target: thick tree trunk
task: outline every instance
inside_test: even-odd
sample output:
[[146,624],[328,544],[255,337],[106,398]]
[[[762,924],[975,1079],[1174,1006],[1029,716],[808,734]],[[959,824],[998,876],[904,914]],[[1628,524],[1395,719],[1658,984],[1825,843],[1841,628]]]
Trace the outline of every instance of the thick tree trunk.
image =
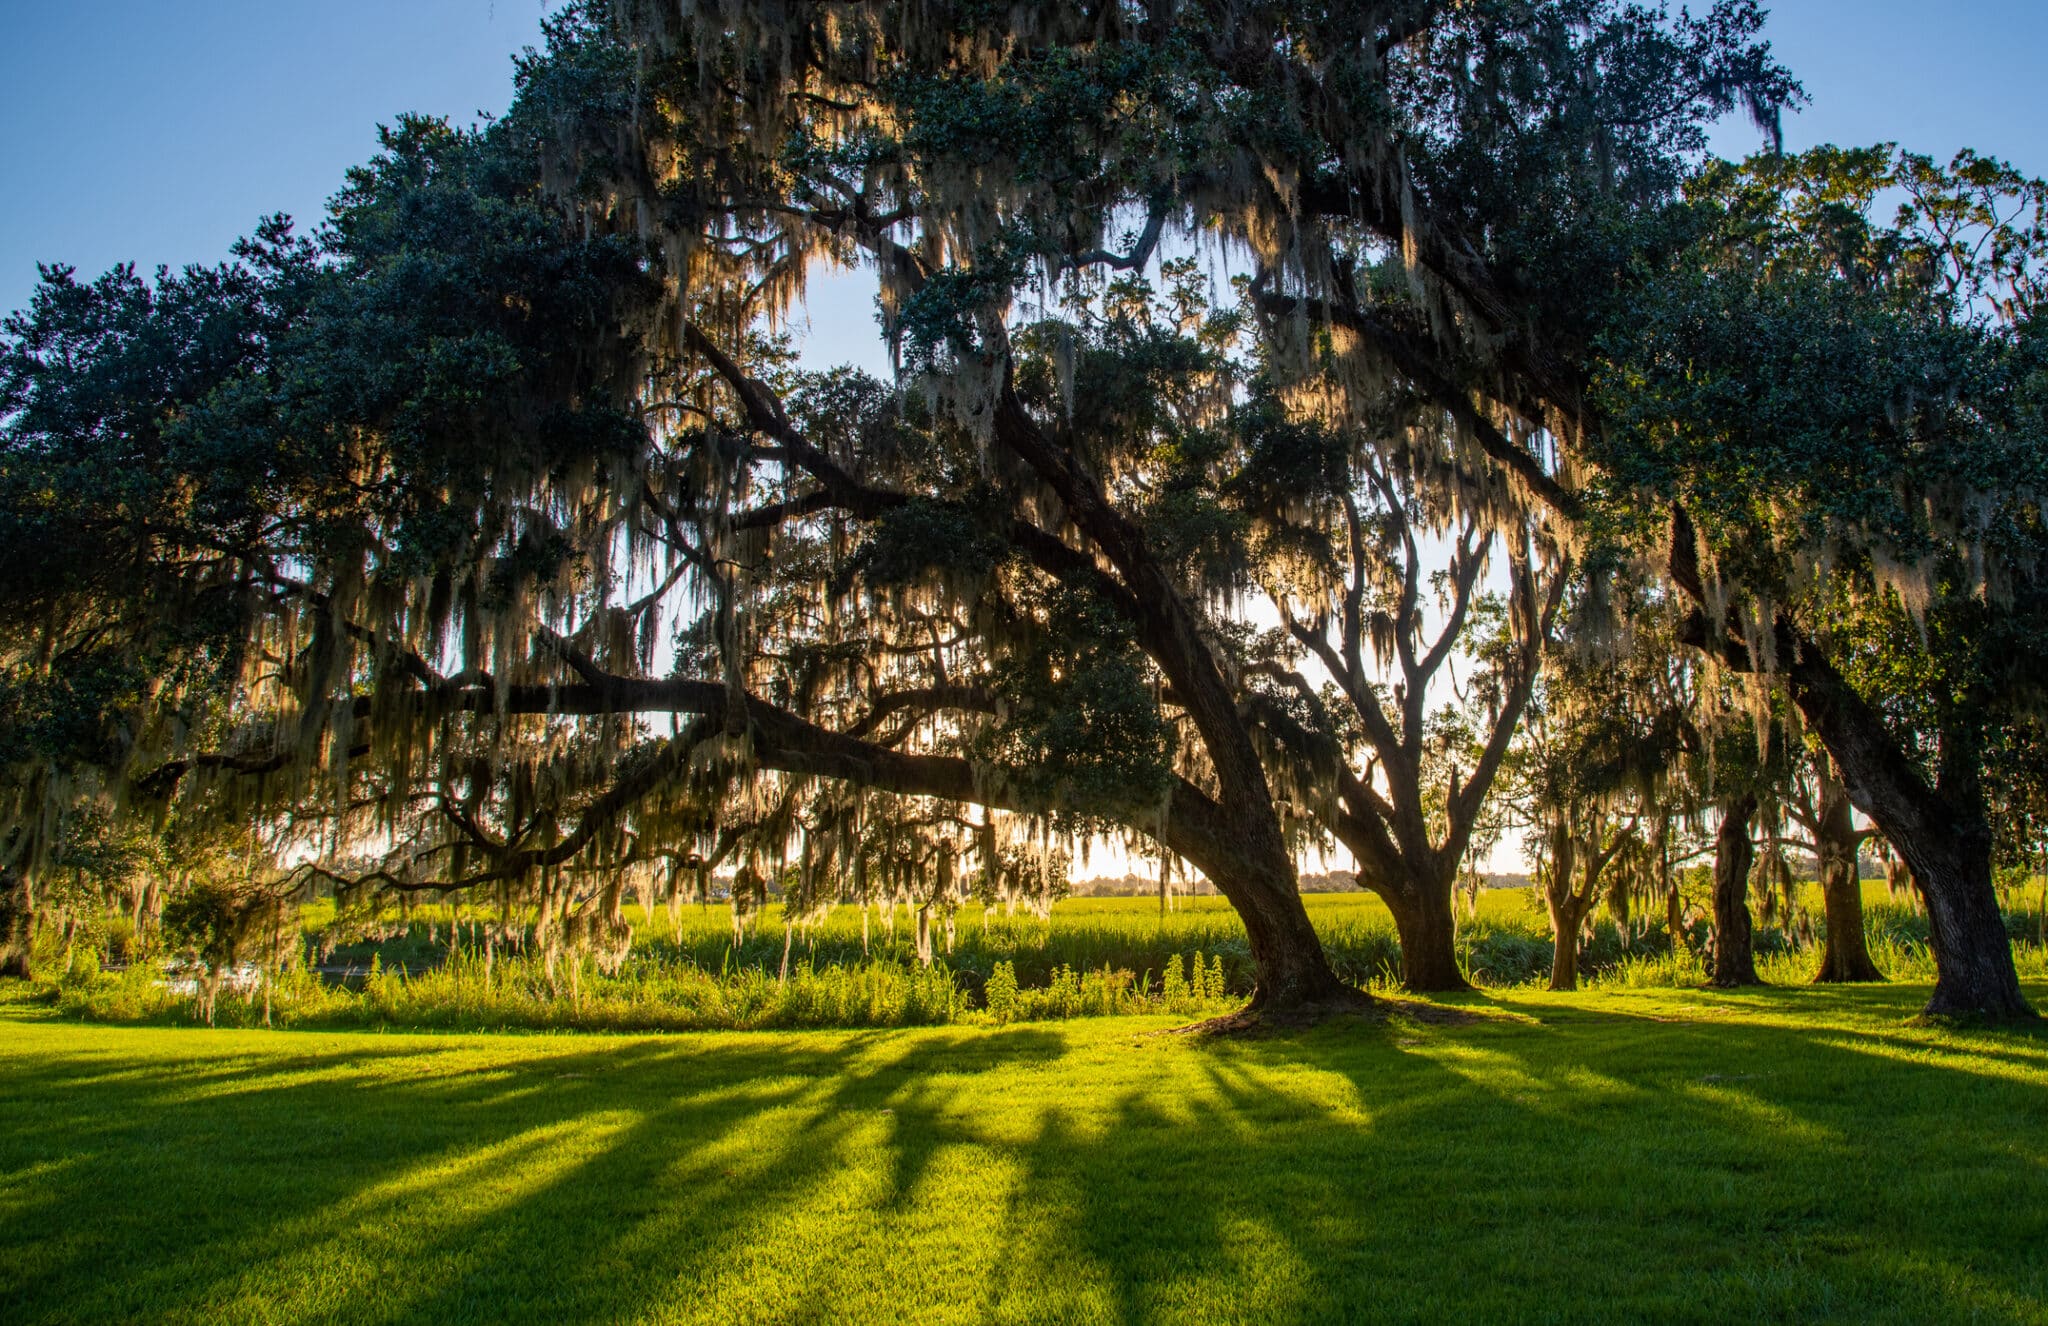
[[1820,772],[1820,793],[1817,815],[1818,866],[1824,906],[1825,938],[1816,983],[1870,982],[1884,979],[1867,950],[1858,857],[1861,836],[1856,832],[1846,786],[1827,769]]
[[2035,1014],[2019,991],[2009,932],[1996,902],[1987,832],[1983,845],[1950,842],[1918,843],[1905,852],[1928,912],[1930,943],[1938,969],[1935,990],[1924,1012],[1937,1017],[2031,1018]]
[[1750,827],[1758,805],[1753,795],[1744,795],[1724,804],[1717,833],[1714,867],[1714,967],[1708,984],[1725,988],[1761,984],[1754,965],[1752,923],[1747,900],[1749,877],[1755,854]]
[[1575,899],[1548,898],[1548,904],[1553,935],[1553,959],[1549,987],[1550,991],[1572,991],[1577,989],[1579,958],[1579,938],[1584,919],[1584,910]]
[[1838,864],[1823,862],[1820,870],[1824,905],[1825,935],[1819,967],[1813,979],[1815,983],[1877,982],[1886,979],[1869,953],[1866,940],[1860,881],[1852,858],[1846,869]]
[[1867,814],[1907,864],[1927,907],[1937,980],[1925,1014],[2005,1020],[2035,1016],[2020,991],[2009,935],[1998,907],[1991,863],[1992,840],[1979,795],[1955,805],[1938,793],[1896,747],[1879,716],[1810,645],[1792,668],[1793,695],[1809,725],[1826,744],[1857,808]]
[[1381,893],[1394,917],[1402,955],[1404,988],[1417,993],[1461,992],[1472,988],[1458,963],[1455,948],[1454,898],[1451,881],[1422,881],[1411,881],[1402,891]]
[[1294,865],[1252,732],[1199,613],[1152,549],[1143,528],[1120,511],[1078,457],[1043,434],[1008,382],[997,400],[992,423],[996,439],[1039,475],[1065,505],[1067,516],[1120,575],[1141,646],[1155,659],[1200,736],[1214,772],[1218,795],[1196,851],[1169,845],[1208,874],[1243,918],[1259,984],[1247,1012],[1256,1016],[1368,1002],[1333,973],[1300,899]]
[[[1991,843],[1979,790],[1959,805],[1939,793],[1896,742],[1880,714],[1852,687],[1818,646],[1782,618],[1775,624],[1777,657],[1787,661],[1786,680],[1808,728],[1822,740],[1848,788],[1851,799],[1905,859],[1928,906],[1938,981],[1925,1013],[2004,1020],[2035,1016],[2020,992],[2009,936],[1998,913],[1990,860]],[[1683,637],[1739,668],[1750,665],[1749,650],[1708,618],[1695,533],[1682,508],[1674,509],[1670,568],[1675,584],[1701,606],[1684,627]]]
[[1366,996],[1343,983],[1334,973],[1304,908],[1291,872],[1283,875],[1249,872],[1212,879],[1238,912],[1245,926],[1258,984],[1246,1011],[1258,1014],[1287,1014],[1327,1007],[1343,1007],[1367,1002]]
[[[1245,927],[1257,984],[1244,1015],[1250,1021],[1276,1016],[1290,1018],[1367,1005],[1370,997],[1342,982],[1331,968],[1301,899],[1295,869],[1261,772],[1254,764],[1227,777],[1218,760],[1223,800],[1190,802],[1186,813],[1175,811],[1164,835],[1171,851],[1203,870],[1238,914]],[[1212,755],[1224,744],[1211,742]],[[1232,798],[1233,785],[1243,793]]]

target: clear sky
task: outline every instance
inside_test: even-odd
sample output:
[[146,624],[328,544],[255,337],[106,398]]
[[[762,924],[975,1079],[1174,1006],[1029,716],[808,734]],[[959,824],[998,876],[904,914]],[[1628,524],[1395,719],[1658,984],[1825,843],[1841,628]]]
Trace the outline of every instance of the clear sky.
[[[121,259],[153,265],[215,260],[265,212],[282,210],[311,221],[348,166],[370,154],[376,124],[409,110],[467,118],[509,103],[511,54],[536,41],[547,0],[0,0],[0,310],[24,304],[39,260],[68,262],[92,274]],[[2047,0],[1776,0],[1770,32],[1780,55],[1805,81],[1815,103],[1788,125],[1789,146],[1894,139],[1940,156],[1966,144],[2010,158],[2031,173],[2048,173]],[[842,354],[873,350],[866,282],[824,282],[816,328]],[[1752,131],[1732,124],[1718,139],[1722,151],[1738,155],[1756,145]]]
[[415,109],[468,122],[481,110],[502,111],[511,99],[511,54],[539,41],[544,0],[0,0],[0,307],[19,308],[34,285],[36,261],[63,261],[93,274],[122,259],[148,266],[216,260],[265,213],[284,210],[310,223],[348,168],[373,153],[376,125]]

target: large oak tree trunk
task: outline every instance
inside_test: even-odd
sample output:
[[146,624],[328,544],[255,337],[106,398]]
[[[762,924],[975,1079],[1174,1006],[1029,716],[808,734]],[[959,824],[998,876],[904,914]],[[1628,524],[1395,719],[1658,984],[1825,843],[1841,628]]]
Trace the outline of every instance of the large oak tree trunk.
[[2007,928],[1997,903],[1987,833],[1982,844],[1972,843],[1965,834],[1944,835],[1902,847],[1927,907],[1932,951],[1937,965],[1937,982],[1925,1014],[1944,1017],[2031,1018],[2035,1013],[2020,992]]
[[1239,914],[1245,927],[1258,983],[1247,1010],[1259,1014],[1285,1013],[1363,1003],[1367,998],[1341,981],[1331,968],[1304,907],[1291,869],[1280,871],[1249,869],[1210,877]]
[[1717,833],[1714,866],[1714,966],[1708,984],[1725,988],[1761,984],[1754,965],[1752,923],[1747,900],[1749,877],[1755,854],[1750,828],[1758,805],[1754,795],[1743,795],[1724,804]]
[[[1171,814],[1164,838],[1175,853],[1201,868],[1236,911],[1245,927],[1257,984],[1246,1012],[1254,1017],[1362,1005],[1370,998],[1342,982],[1331,968],[1301,899],[1295,867],[1264,785],[1262,772],[1253,767],[1259,781],[1252,784],[1241,769],[1236,779],[1219,769],[1226,798],[1189,803]],[[1230,800],[1231,783],[1242,779],[1250,795]]]
[[[1937,981],[1926,1014],[2003,1020],[2035,1016],[2020,991],[2010,941],[1997,906],[1991,864],[1991,844],[1980,788],[1973,776],[1966,781],[1967,796],[1947,797],[1927,780],[1896,742],[1881,716],[1838,671],[1819,646],[1781,619],[1776,625],[1776,655],[1787,663],[1786,679],[1807,726],[1826,746],[1856,808],[1869,817],[1906,862],[1928,907]],[[1739,668],[1750,664],[1748,650],[1707,619],[1694,530],[1681,508],[1674,510],[1671,568],[1674,583],[1700,606],[1684,629],[1685,638]]]
[[2035,1016],[2020,990],[2009,936],[1998,906],[1991,863],[1992,839],[1975,779],[1966,780],[1967,796],[1943,797],[1901,753],[1879,716],[1816,649],[1807,645],[1791,667],[1793,694],[1809,726],[1825,743],[1856,807],[1869,817],[1906,862],[1926,904],[1937,980],[1926,1014],[2005,1020]]
[[1033,420],[1010,383],[1003,384],[992,421],[995,438],[1035,472],[1064,503],[1070,519],[1120,575],[1140,644],[1159,666],[1200,735],[1217,783],[1210,825],[1193,851],[1168,843],[1208,873],[1245,924],[1259,983],[1247,1012],[1255,1016],[1367,1003],[1367,996],[1345,985],[1332,971],[1300,898],[1295,867],[1251,729],[1195,606],[1156,555],[1142,527],[1114,506],[1102,485],[1075,454],[1049,439]]
[[1402,954],[1404,988],[1423,993],[1464,991],[1472,988],[1458,962],[1455,950],[1454,899],[1452,881],[1411,881],[1399,893],[1381,893],[1393,915]]
[[1817,816],[1818,863],[1824,908],[1825,938],[1816,983],[1881,981],[1883,977],[1871,957],[1866,942],[1858,853],[1862,837],[1856,832],[1847,789],[1829,769],[1820,772],[1820,793]]

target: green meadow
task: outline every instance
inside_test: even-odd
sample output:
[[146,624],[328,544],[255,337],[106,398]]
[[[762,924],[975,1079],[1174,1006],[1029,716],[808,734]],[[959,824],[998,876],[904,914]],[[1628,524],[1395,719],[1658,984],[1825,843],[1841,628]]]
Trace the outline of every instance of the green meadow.
[[0,1010],[0,1296],[8,1322],[860,1322],[1759,1321],[2042,1321],[2048,1307],[2048,1038],[1913,1025],[1923,985],[1848,990],[1496,992],[1256,1039],[1168,1035],[1168,1016],[892,1030],[625,1035],[428,1035],[87,1026],[20,999]]
[[[739,930],[725,905],[628,910],[634,942],[617,967],[603,967],[591,953],[543,954],[531,947],[523,921],[439,906],[336,914],[330,902],[311,903],[300,917],[304,941],[279,973],[221,994],[213,1010],[217,1025],[342,1029],[685,1031],[1003,1023],[1154,1013],[1190,1019],[1239,1007],[1255,978],[1241,923],[1221,898],[1182,899],[1166,913],[1150,898],[1073,898],[1043,916],[968,908],[955,913],[951,942],[935,933],[933,965],[917,962],[910,914],[844,906],[785,930],[780,906],[771,904]],[[207,1020],[193,990],[166,982],[159,955],[136,951],[118,918],[103,918],[99,930],[75,941],[70,961],[47,939],[35,996],[72,1016],[104,1022],[190,1023]],[[1696,907],[1675,939],[1659,911],[1624,928],[1603,917],[1582,947],[1581,973],[1593,988],[1680,988],[1703,983],[1708,924]],[[1458,955],[1469,978],[1482,989],[1521,989],[1546,984],[1552,959],[1548,920],[1525,888],[1484,892],[1459,929]],[[1388,993],[1399,986],[1400,952],[1391,916],[1374,895],[1310,894],[1305,901],[1335,971],[1358,987]],[[1867,882],[1866,928],[1873,955],[1894,980],[1932,980],[1925,917]],[[1797,923],[1758,931],[1758,971],[1773,984],[1805,984],[1817,966],[1813,920],[1821,900],[1809,884]],[[2009,920],[2021,975],[2048,980],[2048,957],[2029,890],[2015,890]]]

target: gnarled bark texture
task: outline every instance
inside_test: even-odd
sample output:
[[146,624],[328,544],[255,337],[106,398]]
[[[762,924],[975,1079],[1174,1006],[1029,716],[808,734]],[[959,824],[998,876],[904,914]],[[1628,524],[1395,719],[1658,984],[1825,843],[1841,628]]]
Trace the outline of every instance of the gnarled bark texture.
[[1456,957],[1453,881],[1409,880],[1404,888],[1376,888],[1392,912],[1402,953],[1404,988],[1419,993],[1438,993],[1472,989]]
[[[1807,726],[1825,745],[1855,807],[1865,814],[1905,860],[1928,909],[1937,980],[1925,1014],[2003,1020],[2034,1018],[2034,1011],[2021,994],[2008,933],[1997,903],[1991,864],[1992,842],[1975,762],[1961,749],[1944,749],[1940,776],[1931,784],[1896,741],[1878,711],[1848,682],[1817,644],[1782,617],[1773,626],[1776,657],[1785,663],[1785,680]],[[1686,622],[1681,637],[1741,670],[1756,666],[1745,641],[1726,627],[1709,624],[1695,532],[1682,509],[1674,509],[1670,568],[1675,585],[1701,607]]]
[[1993,1020],[2030,1019],[2035,1015],[2020,990],[2008,932],[1998,905],[1992,870],[1992,840],[1974,770],[1953,770],[1955,787],[1931,786],[1898,748],[1878,715],[1815,648],[1808,647],[1797,655],[1791,669],[1793,693],[1809,726],[1820,735],[1841,772],[1852,802],[1868,816],[1907,863],[1929,911],[1930,943],[1937,967],[1936,988],[1924,1011],[1929,1015],[1975,1017]]

